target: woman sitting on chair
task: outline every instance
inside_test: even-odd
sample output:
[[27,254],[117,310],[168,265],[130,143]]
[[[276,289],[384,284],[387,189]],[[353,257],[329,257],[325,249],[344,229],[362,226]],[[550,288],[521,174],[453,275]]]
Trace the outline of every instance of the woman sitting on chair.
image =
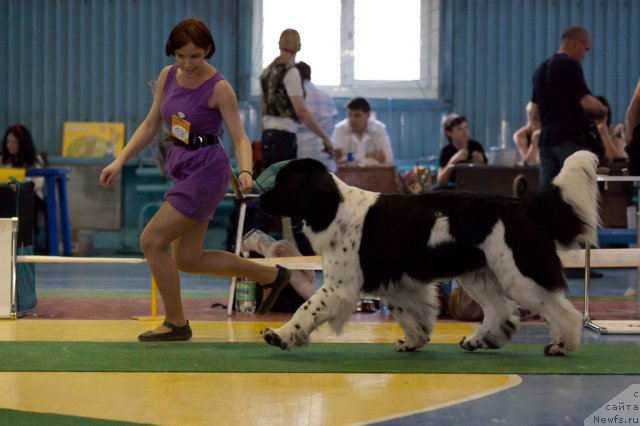
[[[0,162],[0,167],[5,168],[41,168],[45,167],[45,162],[42,156],[37,154],[30,131],[23,124],[14,124],[6,129],[2,141],[2,148]],[[46,229],[46,206],[44,190],[44,178],[40,177],[29,178],[34,182],[35,206],[34,210],[35,216],[35,232],[36,252],[42,254],[46,253],[47,241],[39,241],[40,236],[46,236],[46,233],[40,233],[39,229]]]

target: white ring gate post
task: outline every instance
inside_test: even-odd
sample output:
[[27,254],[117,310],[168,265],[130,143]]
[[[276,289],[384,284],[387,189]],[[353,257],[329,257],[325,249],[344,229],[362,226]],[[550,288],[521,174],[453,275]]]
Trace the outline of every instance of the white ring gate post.
[[17,319],[16,275],[16,254],[17,240],[18,218],[0,218],[0,318],[4,318]]

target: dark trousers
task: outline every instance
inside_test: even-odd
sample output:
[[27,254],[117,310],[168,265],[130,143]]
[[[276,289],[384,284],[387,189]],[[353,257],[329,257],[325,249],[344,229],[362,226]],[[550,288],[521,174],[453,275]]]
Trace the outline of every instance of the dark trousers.
[[[262,157],[265,168],[275,163],[287,160],[292,160],[297,158],[297,142],[295,133],[280,130],[268,129],[262,132],[261,149]],[[308,240],[302,232],[302,220],[299,218],[291,218],[294,237],[299,250],[304,255],[313,255],[314,253]],[[268,225],[270,222],[263,213],[258,213],[256,220],[257,227],[263,231],[268,233]]]
[[539,179],[539,191],[541,192],[549,190],[553,179],[558,175],[565,161],[569,156],[578,151],[588,149],[583,146],[571,141],[566,141],[556,145],[546,146],[540,146],[539,150],[540,156]]
[[262,157],[265,167],[267,167],[272,164],[282,161],[295,159],[297,156],[297,147],[296,134],[280,130],[269,129],[263,131],[262,135],[261,144]]

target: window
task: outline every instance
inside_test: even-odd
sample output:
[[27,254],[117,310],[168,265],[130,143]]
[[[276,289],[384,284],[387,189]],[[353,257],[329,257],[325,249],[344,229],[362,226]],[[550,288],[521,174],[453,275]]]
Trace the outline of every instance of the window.
[[254,14],[253,69],[252,90],[255,95],[260,93],[259,79],[260,71],[279,55],[278,40],[281,32],[287,28],[295,28],[301,34],[302,48],[295,60],[307,62],[312,68],[312,81],[327,90],[334,96],[344,97],[361,96],[376,98],[382,97],[431,99],[438,97],[439,41],[440,28],[440,0],[397,0],[391,4],[386,0],[256,0]]
[[307,62],[312,68],[312,76],[315,83],[319,85],[340,85],[340,25],[341,7],[340,0],[263,0],[263,13],[261,46],[262,50],[261,61],[258,73],[272,62],[280,53],[278,46],[278,42],[281,32],[287,28],[295,29],[301,34],[302,49],[296,56],[296,60]]
[[354,0],[354,80],[372,80],[407,81],[420,80],[420,0],[400,0],[401,7],[387,7],[392,3],[387,0]]

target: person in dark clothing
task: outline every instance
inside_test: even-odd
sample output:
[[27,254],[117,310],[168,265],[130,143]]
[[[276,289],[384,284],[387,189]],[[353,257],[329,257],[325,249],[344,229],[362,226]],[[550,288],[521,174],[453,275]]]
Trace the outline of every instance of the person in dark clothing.
[[[0,168],[42,168],[46,167],[47,163],[43,155],[37,154],[35,145],[31,134],[28,128],[21,124],[14,124],[7,128],[2,139],[0,154]],[[45,193],[44,177],[30,177],[27,179],[33,181],[34,185],[34,231],[35,249],[37,254],[48,254],[48,236],[45,230],[47,227],[47,211]]]
[[640,78],[626,112],[626,136],[625,140],[627,144],[626,148],[625,148],[629,158],[629,172],[633,175],[640,175]]
[[628,142],[632,139],[633,133],[636,128],[640,123],[640,78],[639,78],[633,95],[627,108],[625,116],[626,123],[625,124],[627,133],[626,136],[626,141]]
[[466,117],[456,114],[448,114],[443,121],[443,129],[449,141],[449,143],[441,149],[437,177],[437,186],[443,188],[452,185],[455,181],[455,175],[454,168],[457,163],[472,163],[487,164],[487,159],[483,147],[478,141],[469,139],[469,131]]
[[577,151],[589,149],[600,155],[599,149],[589,143],[589,124],[592,120],[604,117],[608,110],[591,93],[586,84],[580,63],[591,46],[591,39],[588,33],[582,26],[572,26],[563,32],[559,49],[555,54],[543,62],[536,70],[533,77],[532,106],[534,113],[538,112],[541,120],[541,131],[539,143],[540,160],[539,191],[548,190],[552,180],[559,172],[566,158]]

